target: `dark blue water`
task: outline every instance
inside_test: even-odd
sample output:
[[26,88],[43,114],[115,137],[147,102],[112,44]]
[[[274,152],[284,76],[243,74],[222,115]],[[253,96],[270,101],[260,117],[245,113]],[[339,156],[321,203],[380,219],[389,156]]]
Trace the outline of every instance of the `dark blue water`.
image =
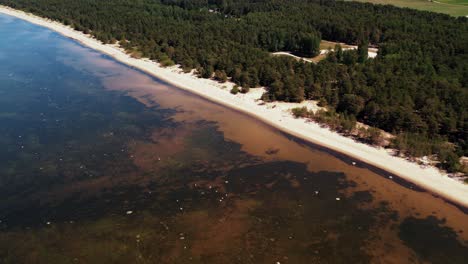
[[298,142],[253,119],[208,102],[156,80],[46,29],[0,14],[0,263],[359,263],[368,263],[381,260],[396,263],[427,261],[437,263],[467,263],[468,249],[465,244],[468,221],[467,215],[455,207],[427,193],[411,190],[365,168],[352,166],[330,154]]

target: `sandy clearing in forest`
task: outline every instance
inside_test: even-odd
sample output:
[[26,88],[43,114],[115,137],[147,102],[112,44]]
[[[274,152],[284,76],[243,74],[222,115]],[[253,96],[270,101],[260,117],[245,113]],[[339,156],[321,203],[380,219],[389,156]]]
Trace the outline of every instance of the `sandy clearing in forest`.
[[[289,56],[296,59],[297,60],[301,60],[312,63],[317,63],[321,60],[326,58],[327,54],[334,49],[330,47],[326,49],[320,49],[320,54],[312,58],[307,58],[298,56],[286,51],[275,52],[271,53],[272,55],[277,56]],[[374,58],[376,57],[378,53],[378,49],[376,48],[368,48],[368,58]],[[342,45],[344,51],[349,50],[357,50],[359,46],[354,46],[341,43],[335,43]],[[329,45],[334,42],[324,41],[322,42],[326,42]]]

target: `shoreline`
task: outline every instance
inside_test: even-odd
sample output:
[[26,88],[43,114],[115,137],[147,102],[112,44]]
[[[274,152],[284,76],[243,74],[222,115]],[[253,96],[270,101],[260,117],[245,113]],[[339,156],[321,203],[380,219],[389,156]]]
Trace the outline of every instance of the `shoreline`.
[[7,7],[0,5],[0,13],[14,17],[44,27],[76,41],[87,47],[107,55],[128,66],[135,68],[172,85],[195,94],[211,101],[244,113],[270,125],[286,133],[312,143],[337,152],[395,175],[435,195],[443,198],[464,208],[468,208],[468,185],[449,177],[438,169],[434,167],[423,168],[417,164],[402,158],[391,155],[387,150],[360,143],[331,131],[305,119],[297,119],[289,112],[291,108],[305,106],[309,108],[318,108],[310,101],[299,103],[287,103],[281,102],[263,103],[259,99],[264,90],[263,88],[253,88],[249,93],[233,95],[229,92],[234,83],[220,83],[213,80],[198,78],[193,73],[184,73],[176,66],[164,68],[157,63],[144,58],[140,59],[133,58],[122,49],[114,45],[106,45],[95,39],[60,23]]

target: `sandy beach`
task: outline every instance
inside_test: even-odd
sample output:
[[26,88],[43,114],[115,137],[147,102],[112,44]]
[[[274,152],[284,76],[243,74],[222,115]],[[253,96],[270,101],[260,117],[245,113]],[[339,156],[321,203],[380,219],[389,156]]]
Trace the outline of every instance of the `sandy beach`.
[[222,84],[212,80],[198,78],[192,73],[183,73],[177,66],[164,68],[157,63],[146,59],[138,59],[130,57],[124,50],[114,45],[106,45],[88,35],[86,35],[60,23],[45,19],[16,10],[0,6],[0,12],[50,29],[64,36],[75,40],[88,47],[108,55],[121,62],[180,88],[197,94],[207,99],[238,110],[255,117],[287,133],[344,154],[356,159],[357,162],[361,161],[382,169],[398,176],[420,187],[468,209],[468,185],[449,177],[441,171],[434,167],[428,167],[424,168],[403,158],[392,156],[389,150],[374,147],[360,143],[331,131],[305,119],[296,119],[290,112],[290,108],[305,106],[312,110],[317,107],[314,102],[308,101],[300,103],[286,103],[280,102],[264,103],[259,99],[264,91],[263,87],[253,89],[247,94],[240,94],[234,95],[230,93],[233,83]]

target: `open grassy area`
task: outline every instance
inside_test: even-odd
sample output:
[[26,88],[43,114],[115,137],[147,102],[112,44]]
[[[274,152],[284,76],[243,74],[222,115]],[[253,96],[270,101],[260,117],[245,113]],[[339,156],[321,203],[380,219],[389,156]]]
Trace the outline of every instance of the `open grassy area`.
[[344,43],[335,42],[323,40],[321,40],[320,45],[320,50],[329,49],[334,49],[336,44],[340,44],[342,47],[343,48],[350,48],[351,46]]
[[439,2],[449,4],[460,5],[464,5],[468,6],[468,0],[440,0],[436,2]]
[[400,7],[405,7],[412,8],[420,10],[436,12],[447,14],[454,16],[468,16],[468,0],[413,0],[354,0],[354,1],[374,3],[375,4],[387,4],[394,5]]

